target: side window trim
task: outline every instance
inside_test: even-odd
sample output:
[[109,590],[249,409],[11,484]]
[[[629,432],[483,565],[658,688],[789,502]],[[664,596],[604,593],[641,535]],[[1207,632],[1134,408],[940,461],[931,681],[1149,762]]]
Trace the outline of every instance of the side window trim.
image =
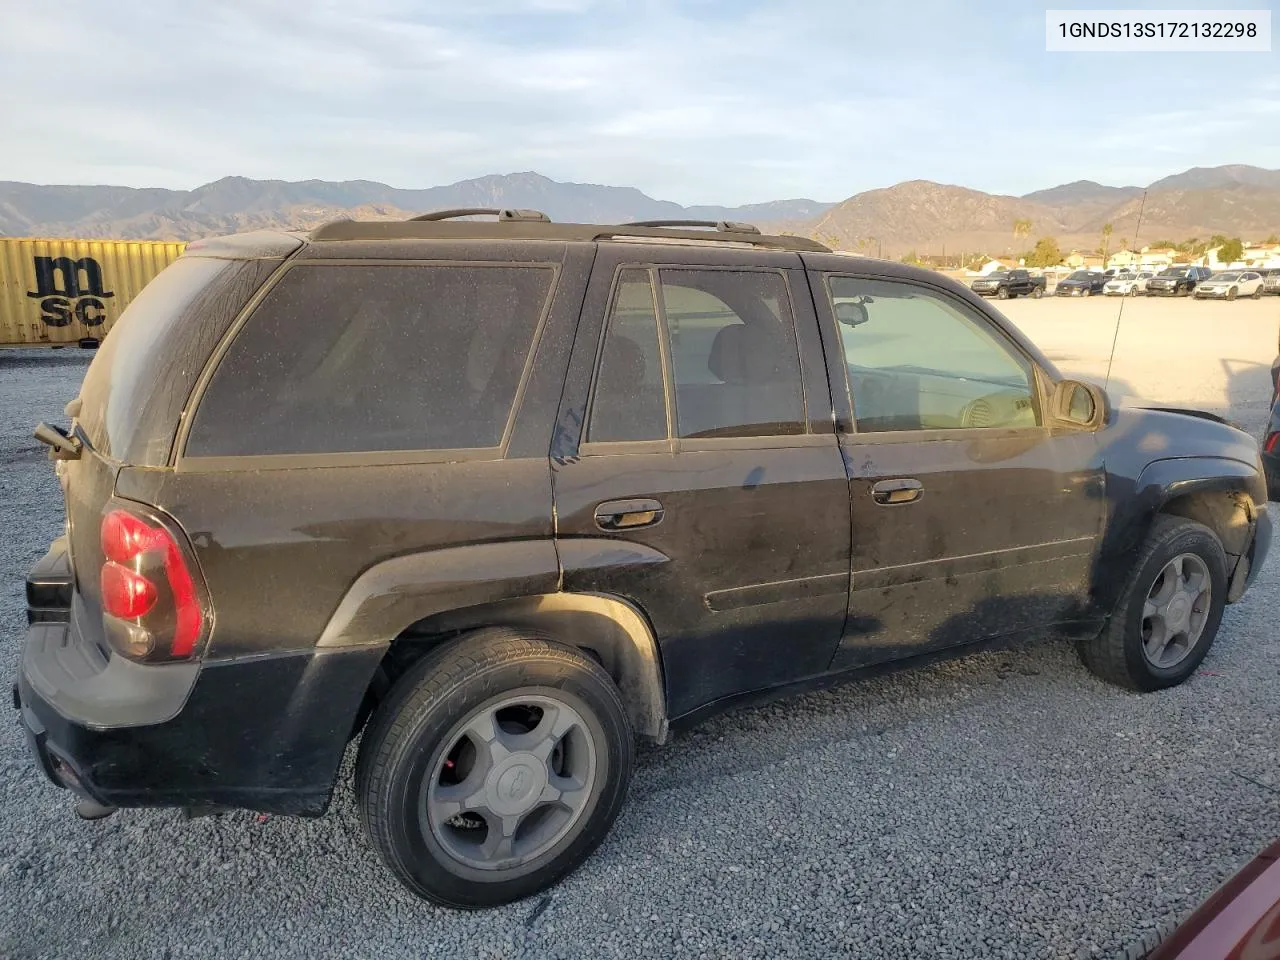
[[[195,383],[185,406],[170,460],[171,465],[186,472],[206,469],[211,471],[302,468],[307,467],[435,463],[462,460],[496,460],[505,458],[512,433],[532,371],[539,345],[547,326],[562,272],[560,263],[553,261],[485,261],[448,259],[414,259],[298,260],[295,252],[250,298],[211,353]],[[548,288],[532,333],[529,347],[499,444],[495,446],[448,449],[382,450],[309,453],[192,456],[187,454],[187,444],[195,416],[219,367],[240,333],[273,290],[294,270],[304,268],[339,269],[351,266],[495,268],[515,268],[547,270],[551,273]]]
[[[829,318],[821,322],[833,327],[834,344],[840,352],[839,366],[851,415],[848,422],[837,422],[837,433],[843,438],[860,442],[886,442],[890,443],[915,442],[971,437],[977,432],[984,438],[1024,437],[1045,432],[1049,429],[1040,365],[1021,346],[983,312],[945,289],[919,280],[868,272],[824,271],[821,275],[825,301],[824,311]],[[918,288],[950,303],[966,313],[998,343],[1004,346],[1027,366],[1037,422],[1035,426],[990,428],[954,427],[920,430],[858,431],[856,403],[848,374],[848,365],[843,356],[843,341],[835,315],[831,281],[838,279],[897,283]]]

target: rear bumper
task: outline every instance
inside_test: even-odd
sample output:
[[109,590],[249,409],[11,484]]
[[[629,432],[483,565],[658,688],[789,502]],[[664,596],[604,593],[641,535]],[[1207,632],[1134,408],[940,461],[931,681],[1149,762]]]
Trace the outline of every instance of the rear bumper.
[[327,808],[338,767],[383,648],[378,646],[318,652],[313,650],[232,660],[159,665],[139,664],[103,651],[80,634],[75,603],[62,620],[37,620],[29,624],[13,698],[32,753],[48,780],[100,804],[115,807],[197,806],[241,807],[272,813],[319,815]]

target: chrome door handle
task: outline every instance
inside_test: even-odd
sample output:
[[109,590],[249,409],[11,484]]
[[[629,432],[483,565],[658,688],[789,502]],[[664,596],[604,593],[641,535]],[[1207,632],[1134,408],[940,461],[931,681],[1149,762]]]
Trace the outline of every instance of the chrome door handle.
[[664,515],[664,509],[660,502],[652,499],[635,499],[603,502],[596,507],[594,516],[597,526],[606,531],[616,531],[654,525],[661,521]]
[[906,504],[918,501],[923,493],[923,486],[920,481],[908,478],[882,480],[872,485],[871,492],[873,498],[877,504],[886,505]]

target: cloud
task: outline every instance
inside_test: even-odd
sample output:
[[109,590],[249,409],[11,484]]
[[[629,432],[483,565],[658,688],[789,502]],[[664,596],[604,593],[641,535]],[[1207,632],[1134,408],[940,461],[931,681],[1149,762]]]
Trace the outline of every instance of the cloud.
[[989,4],[980,15],[940,0],[867,9],[841,0],[794,0],[786,5],[752,0],[480,0],[450,5],[402,0],[230,0],[208,5],[70,0],[35,6],[0,0],[0,122],[5,132],[0,178],[55,182],[110,182],[185,187],[229,174],[271,178],[379,179],[400,186],[425,186],[490,173],[534,168],[556,178],[637,186],[656,196],[687,203],[750,202],[800,195],[833,200],[863,189],[921,177],[1016,193],[1083,177],[1105,181],[1147,180],[1193,164],[1244,162],[1280,166],[1269,58],[1229,57],[1236,96],[1222,98],[1204,78],[1211,58],[1173,59],[1160,55],[1088,57],[1043,52],[1043,14],[1012,2]]

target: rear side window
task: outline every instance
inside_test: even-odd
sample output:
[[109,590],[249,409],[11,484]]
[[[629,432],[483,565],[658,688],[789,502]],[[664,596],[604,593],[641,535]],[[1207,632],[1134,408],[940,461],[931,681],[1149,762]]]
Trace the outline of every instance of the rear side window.
[[781,273],[663,268],[659,272],[662,303],[667,326],[676,399],[677,435],[682,438],[754,437],[805,433],[805,409],[800,365],[786,283]]
[[555,274],[550,266],[408,264],[404,265],[299,265],[291,268],[262,301],[222,358],[196,413],[185,449],[189,457],[458,450],[501,446]]
[[107,335],[88,370],[80,392],[82,403],[78,420],[96,451],[122,462],[147,466],[167,464],[179,421],[199,373],[217,343],[258,288],[281,263],[277,260],[231,260],[186,256],[172,263],[143,288]]
[[620,272],[600,359],[588,436],[590,442],[612,442],[665,440],[668,435],[663,368],[656,311],[649,271],[645,269],[628,269]]

